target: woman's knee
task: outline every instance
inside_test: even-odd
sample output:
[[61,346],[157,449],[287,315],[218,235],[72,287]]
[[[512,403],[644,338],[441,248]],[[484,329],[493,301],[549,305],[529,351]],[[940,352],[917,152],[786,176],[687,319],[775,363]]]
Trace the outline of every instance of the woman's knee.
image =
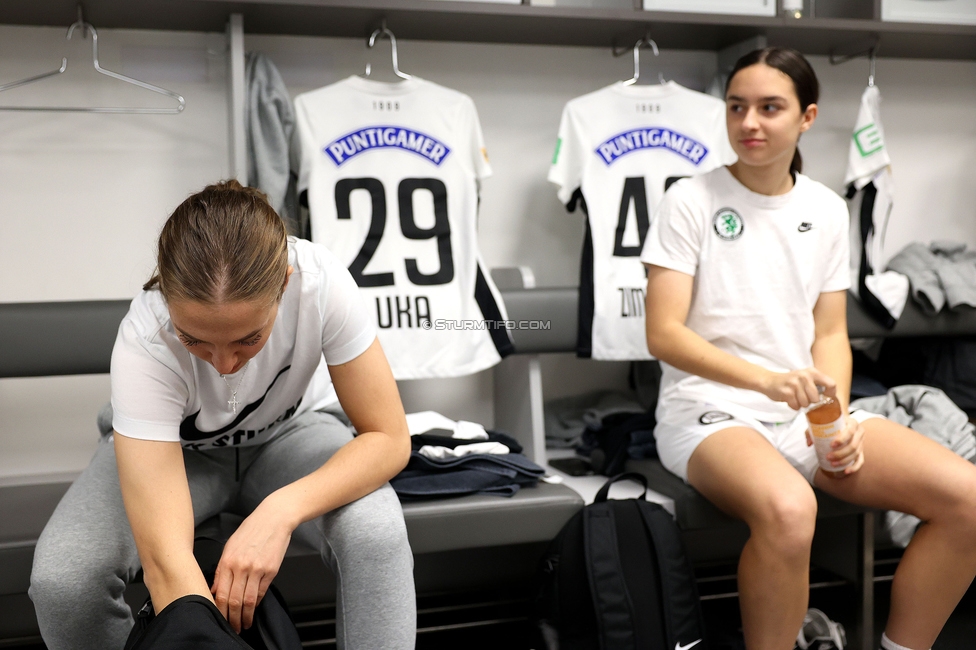
[[804,556],[809,553],[816,524],[817,510],[817,503],[815,495],[809,485],[804,484],[793,488],[786,487],[771,494],[757,510],[755,515],[747,521],[753,537],[761,540],[764,545],[773,549],[786,556]]
[[38,611],[84,612],[87,606],[99,607],[105,597],[113,599],[121,596],[125,589],[128,572],[121,567],[121,558],[106,558],[103,554],[95,552],[88,555],[76,554],[72,557],[39,543],[35,551],[30,580],[29,595]]
[[972,540],[976,538],[976,466],[964,476],[953,482],[948,494],[936,500],[931,517],[921,517],[930,521],[935,521],[958,531],[967,545],[972,545]]
[[119,526],[113,535],[99,535],[100,530],[95,527],[79,527],[71,509],[64,510],[58,509],[36,543],[32,566],[29,594],[33,601],[67,603],[76,608],[96,599],[96,593],[108,593],[113,597],[121,595],[127,583],[138,569],[139,561],[135,545],[127,526]]
[[410,553],[409,544],[401,507],[393,490],[388,485],[336,511],[335,517],[327,527],[327,535],[329,544],[336,553],[354,554],[371,558],[388,558]]

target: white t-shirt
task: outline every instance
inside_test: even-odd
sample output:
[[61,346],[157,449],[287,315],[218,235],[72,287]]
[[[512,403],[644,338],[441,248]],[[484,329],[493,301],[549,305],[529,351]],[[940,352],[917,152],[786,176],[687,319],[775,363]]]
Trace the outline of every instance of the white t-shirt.
[[[813,365],[811,350],[815,334],[813,309],[821,293],[846,290],[850,286],[847,206],[842,198],[823,185],[798,173],[793,189],[784,195],[766,196],[747,190],[724,166],[705,175],[676,182],[661,201],[640,260],[694,276],[692,299],[686,325],[721,350],[776,372],[802,369]],[[663,409],[670,399],[696,400],[719,405],[738,405],[733,410],[763,421],[782,422],[797,415],[786,403],[775,402],[759,392],[732,387],[698,377],[664,363],[660,399]]]
[[500,296],[484,267],[477,244],[478,182],[491,174],[476,109],[469,96],[416,77],[396,84],[353,77],[297,97],[295,103],[303,154],[298,191],[307,190],[313,241],[326,245],[347,266],[362,291],[396,379],[462,376],[489,368],[514,349],[505,326],[485,327],[485,321],[496,323],[507,319]]
[[644,333],[644,295],[647,277],[639,258],[648,228],[669,178],[697,175],[737,159],[728,142],[723,101],[670,82],[649,86],[624,86],[621,82],[569,101],[563,113],[555,155],[547,178],[559,186],[558,197],[573,212],[576,192],[581,191],[587,216],[587,233],[581,263],[578,356],[598,359],[621,360],[650,359]]
[[[281,301],[273,328],[263,349],[248,362],[247,368],[223,379],[212,365],[191,354],[178,339],[162,294],[156,289],[139,292],[120,326],[111,361],[111,383],[114,430],[127,437],[160,441],[177,441],[193,449],[264,443],[273,437],[285,421],[328,400],[329,383],[326,364],[339,365],[359,357],[371,344],[377,335],[358,290],[345,267],[324,247],[302,240],[288,239],[289,263],[294,269]],[[232,386],[241,405],[234,414],[228,403]]]

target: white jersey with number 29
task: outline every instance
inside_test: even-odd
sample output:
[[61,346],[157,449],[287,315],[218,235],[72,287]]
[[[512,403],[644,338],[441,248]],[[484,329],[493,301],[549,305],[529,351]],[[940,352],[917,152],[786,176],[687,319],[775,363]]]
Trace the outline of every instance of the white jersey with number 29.
[[648,86],[627,86],[617,83],[568,102],[563,112],[555,155],[547,178],[559,186],[558,197],[573,212],[580,198],[587,217],[587,231],[581,263],[578,356],[609,360],[631,360],[650,359],[645,340],[644,300],[647,276],[639,258],[655,207],[662,197],[669,178],[695,176],[736,160],[727,138],[724,101],[670,82]]
[[482,263],[477,244],[478,181],[491,175],[475,105],[467,95],[415,77],[399,83],[378,82],[354,76],[295,98],[303,155],[298,191],[307,190],[313,241],[326,245],[346,266],[364,294],[395,377],[401,379],[462,376],[491,367],[513,350],[502,301]]

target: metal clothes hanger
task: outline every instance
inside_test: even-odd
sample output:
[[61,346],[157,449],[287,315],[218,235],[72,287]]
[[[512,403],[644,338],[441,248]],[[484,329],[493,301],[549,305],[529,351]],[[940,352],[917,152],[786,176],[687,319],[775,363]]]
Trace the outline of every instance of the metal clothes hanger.
[[[630,79],[622,82],[622,85],[632,85],[636,83],[640,77],[640,50],[642,46],[647,46],[651,48],[655,57],[659,57],[659,50],[655,41],[651,39],[649,33],[637,41],[633,47],[634,69],[634,76]],[[630,48],[618,50],[615,46],[612,53],[618,57],[628,52]],[[658,76],[659,82],[663,84],[667,83],[663,73],[659,69]]]
[[[25,111],[104,113],[127,114],[178,114],[184,110],[186,102],[182,96],[176,93],[101,67],[98,56],[97,32],[91,24],[84,21],[82,7],[78,5],[78,20],[68,28],[66,39],[70,40],[76,28],[81,28],[83,38],[86,30],[92,36],[92,62],[95,69],[99,73],[113,78],[177,100],[178,106],[171,108],[108,107],[71,107],[49,106],[0,106],[0,111]],[[61,74],[67,69],[67,58],[63,57],[60,68],[52,71],[21,80],[0,85],[0,92],[37,82],[43,79]]]
[[877,51],[879,47],[879,42],[875,41],[872,45],[867,48],[856,51],[852,53],[839,55],[832,50],[829,56],[830,63],[834,65],[838,65],[854,59],[866,56],[869,58],[869,66],[868,87],[875,87],[875,80]]
[[[395,75],[403,79],[408,80],[413,78],[413,76],[401,71],[398,66],[398,54],[396,38],[392,32],[387,28],[385,19],[383,20],[380,28],[373,31],[367,41],[367,47],[372,48],[375,46],[377,39],[384,36],[388,37],[391,42],[392,54],[392,64]],[[364,76],[369,77],[372,71],[370,63],[367,63]]]

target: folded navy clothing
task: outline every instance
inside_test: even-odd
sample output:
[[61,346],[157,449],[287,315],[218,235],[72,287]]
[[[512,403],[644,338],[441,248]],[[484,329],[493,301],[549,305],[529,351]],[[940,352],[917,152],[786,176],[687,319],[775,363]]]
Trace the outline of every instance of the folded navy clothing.
[[658,458],[658,454],[656,444],[655,442],[645,443],[646,444],[630,445],[627,449],[628,458],[637,460]]
[[405,472],[392,479],[390,483],[401,500],[416,500],[424,498],[431,498],[455,496],[478,493],[488,493],[511,497],[521,488],[520,484],[507,477],[478,470],[456,470],[438,474],[431,474],[426,472],[409,475]]
[[494,476],[499,476],[508,481],[514,481],[519,474],[516,470],[499,466],[482,467],[451,468],[444,471],[436,471],[429,468],[420,467],[419,464],[413,464],[412,461],[403,471],[394,478],[412,478],[424,476],[432,476],[449,475],[454,472],[467,471],[475,471]]
[[658,454],[653,429],[648,430],[642,430],[632,431],[630,437],[630,442],[627,448],[627,454],[628,458],[637,460],[642,459],[657,458]]
[[474,443],[487,442],[498,442],[508,447],[512,453],[521,453],[523,450],[522,446],[511,436],[504,432],[488,430],[488,439],[484,440],[461,439],[448,436],[427,433],[414,435],[411,436],[412,447],[415,451],[426,445],[446,447],[452,449],[457,447]]
[[428,469],[434,471],[452,468],[475,469],[480,469],[485,471],[500,472],[511,470],[538,478],[545,474],[545,470],[521,454],[504,454],[500,455],[488,454],[473,454],[461,457],[454,457],[439,459],[432,459],[415,452],[411,452],[411,458],[406,468],[408,470]]
[[656,444],[652,434],[656,423],[654,414],[649,412],[621,412],[606,416],[598,427],[588,427],[581,437],[581,442],[577,449],[578,454],[589,456],[595,472],[611,476],[622,472],[627,458],[647,458],[656,457]]
[[656,443],[656,440],[654,436],[653,428],[649,429],[645,429],[631,432],[630,445],[645,445],[651,443]]
[[522,455],[514,453],[498,455],[490,454],[473,454],[465,456],[440,459],[431,459],[412,450],[410,460],[406,468],[389,482],[400,497],[405,500],[463,495],[477,493],[497,494],[503,496],[512,496],[523,486],[535,485],[546,471]]

